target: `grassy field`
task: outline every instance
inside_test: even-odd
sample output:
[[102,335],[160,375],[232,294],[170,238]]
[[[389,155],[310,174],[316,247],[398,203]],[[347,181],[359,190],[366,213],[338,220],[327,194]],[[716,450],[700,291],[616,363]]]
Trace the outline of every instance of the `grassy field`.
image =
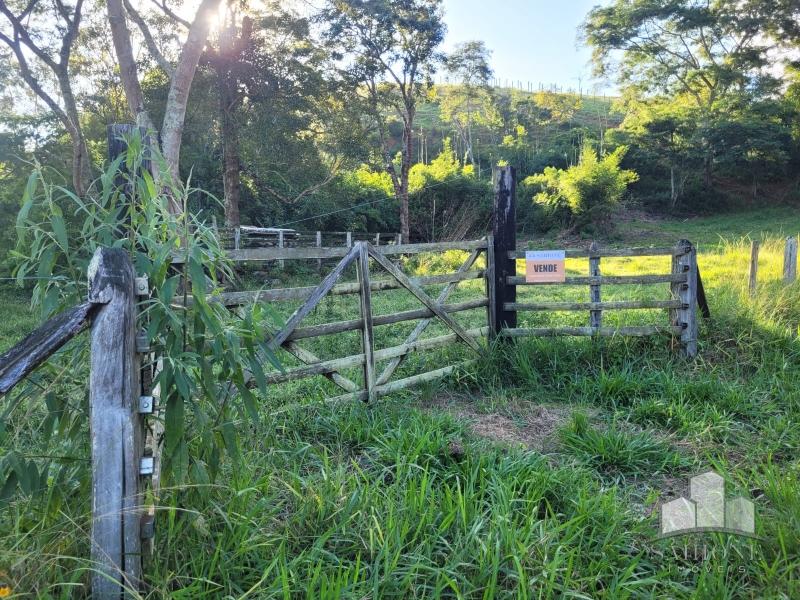
[[[158,517],[155,559],[149,560],[147,598],[800,598],[800,411],[800,284],[781,284],[782,236],[800,232],[800,218],[786,209],[687,221],[631,219],[609,243],[647,245],[689,238],[701,246],[699,262],[714,317],[701,326],[700,357],[692,362],[678,357],[669,338],[590,340],[531,340],[495,348],[476,365],[439,384],[385,398],[372,405],[321,403],[335,391],[324,378],[271,387],[260,425],[238,424],[250,434],[242,467],[205,486],[163,490]],[[21,597],[82,597],[87,576],[88,489],[76,485],[72,502],[54,507],[41,499],[48,493],[17,494],[0,512],[0,567]],[[657,539],[660,502],[686,494],[689,477],[713,469],[725,478],[730,496],[742,495],[755,501],[757,541],[718,533],[665,540]],[[4,290],[0,348],[5,348],[33,326],[21,293]],[[668,259],[603,259],[603,274],[668,273]],[[443,352],[412,356],[398,377],[470,357],[456,344]],[[667,299],[669,291],[665,286],[604,286],[603,300]],[[326,359],[358,352],[357,333],[302,344]],[[327,298],[308,323],[354,318],[357,310],[354,297]],[[750,238],[763,239],[759,289],[754,299],[745,292]],[[373,297],[377,315],[420,307],[405,292],[380,292]],[[545,288],[521,291],[520,299],[588,300],[588,288]],[[621,311],[604,315],[606,324],[667,323],[664,311]],[[588,314],[520,314],[520,325],[587,324]],[[424,274],[454,269],[465,256],[455,254],[406,264],[407,271]],[[414,324],[379,328],[378,348],[400,343]],[[33,409],[21,403],[4,415],[4,423],[37,417]],[[485,310],[474,310],[455,317],[466,327],[485,325]],[[479,297],[483,287],[478,281],[459,288],[450,301]],[[314,279],[309,275],[276,274],[282,285]],[[569,260],[569,271],[586,275],[588,260]],[[289,315],[293,305],[275,307],[279,314]],[[446,332],[433,324],[426,337]],[[533,245],[554,246],[557,240],[540,240]]]

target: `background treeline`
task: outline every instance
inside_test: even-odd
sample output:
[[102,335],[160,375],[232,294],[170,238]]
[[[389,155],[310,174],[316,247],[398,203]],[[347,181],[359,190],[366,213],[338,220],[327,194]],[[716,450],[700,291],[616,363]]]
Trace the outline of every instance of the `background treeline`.
[[[619,0],[589,13],[580,33],[594,49],[597,75],[614,77],[621,91],[616,98],[492,88],[491,52],[480,40],[459,44],[449,56],[442,51],[445,27],[440,0],[393,0],[376,3],[330,0],[315,12],[304,3],[199,1],[195,6],[167,3],[8,0],[0,11],[0,235],[4,251],[13,245],[14,219],[33,163],[38,162],[78,195],[88,195],[106,157],[106,125],[133,120],[150,127],[182,179],[206,194],[193,193],[189,209],[230,224],[281,225],[307,230],[402,231],[407,239],[453,239],[484,230],[489,219],[492,168],[505,162],[519,168],[521,227],[529,231],[558,227],[601,230],[619,200],[652,211],[699,213],[739,206],[785,202],[797,199],[800,158],[800,77],[793,63],[798,51],[798,6],[790,0],[771,2]],[[128,32],[109,27],[115,10],[124,16]],[[134,51],[132,64],[124,59],[125,34]],[[187,57],[197,41],[194,72]],[[175,98],[189,84],[183,107]],[[209,20],[205,32],[197,32],[200,19]],[[450,83],[433,85],[436,72]]]

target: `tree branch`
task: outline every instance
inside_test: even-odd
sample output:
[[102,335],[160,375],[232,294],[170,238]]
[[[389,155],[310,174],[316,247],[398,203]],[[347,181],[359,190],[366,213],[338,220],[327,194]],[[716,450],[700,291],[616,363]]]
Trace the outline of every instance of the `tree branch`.
[[143,37],[148,50],[170,79],[173,73],[173,67],[158,48],[156,43],[148,26],[140,14],[134,8],[128,0],[123,0],[124,6],[128,14],[137,26]]

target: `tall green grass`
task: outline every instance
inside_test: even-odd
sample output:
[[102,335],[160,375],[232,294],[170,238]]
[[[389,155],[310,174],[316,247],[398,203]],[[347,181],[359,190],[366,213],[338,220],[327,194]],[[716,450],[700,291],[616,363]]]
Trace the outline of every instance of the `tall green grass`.
[[[230,422],[251,440],[236,471],[227,463],[215,482],[163,490],[158,502],[155,554],[147,560],[148,585],[143,598],[800,598],[800,346],[796,338],[800,316],[800,287],[780,284],[781,240],[764,240],[758,293],[750,299],[746,287],[749,240],[709,246],[699,259],[714,318],[702,326],[699,360],[679,359],[667,338],[590,340],[529,340],[493,346],[486,359],[442,384],[444,391],[473,397],[475,414],[501,412],[521,427],[535,419],[540,406],[558,406],[568,418],[553,429],[552,443],[541,453],[475,434],[468,422],[436,408],[437,386],[390,397],[371,405],[354,403],[331,406],[317,402],[332,391],[324,379],[275,387],[263,401],[262,423]],[[85,597],[88,578],[88,490],[76,487],[65,504],[49,505],[46,480],[6,500],[0,513],[0,565],[21,597],[62,598]],[[717,535],[679,541],[657,540],[659,502],[683,494],[689,477],[712,468],[725,477],[730,491],[755,500],[758,541],[730,539]],[[605,273],[662,272],[669,265],[637,259],[604,260]],[[333,298],[322,303],[311,323],[351,318],[352,299]],[[460,347],[436,355],[412,357],[405,374],[467,356]],[[322,356],[339,356],[358,347],[356,337],[322,340],[312,348]],[[418,306],[402,293],[375,294],[378,312],[385,314]],[[589,315],[522,315],[527,324],[583,323]],[[645,287],[603,289],[606,300],[664,294]],[[664,322],[666,314],[608,314],[608,323]],[[41,414],[19,405],[5,417],[31,420],[29,442],[34,439]],[[390,327],[380,332],[379,348],[401,341],[408,330]],[[484,311],[456,315],[465,327],[483,325]],[[586,289],[556,289],[560,299],[585,299]],[[432,271],[453,267],[422,261],[406,268]],[[479,283],[453,296],[458,300],[481,293]],[[545,297],[553,292],[525,289],[520,298]],[[569,261],[571,271],[583,274],[586,261]],[[85,454],[74,457],[68,468],[80,468]],[[697,555],[696,546],[714,550],[707,556]]]

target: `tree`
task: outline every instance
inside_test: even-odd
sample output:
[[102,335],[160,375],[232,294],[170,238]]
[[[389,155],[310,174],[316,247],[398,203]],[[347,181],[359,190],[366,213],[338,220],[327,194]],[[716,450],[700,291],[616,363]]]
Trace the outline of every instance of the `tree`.
[[[772,3],[761,0],[719,0],[712,2],[705,0],[616,0],[609,6],[593,8],[584,26],[587,41],[593,46],[596,71],[603,75],[619,60],[619,82],[642,93],[663,93],[678,99],[685,97],[691,100],[699,111],[702,129],[709,128],[720,105],[736,95],[763,97],[779,90],[779,81],[769,73],[770,62],[768,54],[779,42],[765,33],[779,29],[780,17],[769,10]],[[713,153],[706,139],[704,145],[704,170],[706,186],[711,186]]]
[[[146,21],[127,0],[107,0],[108,17],[115,49],[120,69],[120,75],[130,111],[139,125],[156,132],[154,125],[144,105],[144,97],[138,75],[138,68],[134,58],[131,35],[127,25],[126,14],[136,24],[150,53],[169,78],[170,83],[167,101],[160,133],[163,155],[175,179],[179,179],[179,167],[180,149],[184,122],[189,94],[199,60],[204,48],[215,14],[222,0],[202,0],[192,22],[187,22],[169,10],[165,2],[160,5],[174,21],[176,25],[186,28],[188,32],[174,67],[158,47]],[[170,208],[175,215],[183,209],[174,202]]]
[[[330,0],[321,15],[327,41],[339,51],[334,58],[346,63],[342,72],[356,99],[360,101],[376,132],[383,166],[391,178],[396,198],[399,202],[401,234],[404,241],[409,241],[409,175],[413,161],[413,129],[419,100],[432,84],[430,77],[441,58],[438,49],[443,39],[445,28],[442,18],[442,0],[383,0],[371,2],[360,0]],[[389,118],[392,113],[401,120],[402,130],[399,158],[399,173],[393,154],[395,147],[389,131]]]
[[525,181],[525,185],[538,186],[541,190],[534,199],[554,212],[567,212],[570,216],[570,224],[577,229],[583,229],[589,226],[597,230],[611,230],[611,216],[613,210],[625,193],[629,185],[638,179],[638,175],[633,171],[620,169],[620,164],[628,148],[621,146],[611,153],[600,157],[590,144],[586,143],[582,151],[579,163],[565,170],[548,167],[543,173],[530,177]]
[[[91,175],[91,166],[85,138],[81,127],[79,110],[72,84],[70,61],[81,23],[84,0],[77,0],[73,6],[61,0],[56,0],[52,3],[38,0],[25,0],[25,2],[12,2],[0,1],[0,13],[4,18],[4,26],[0,33],[0,39],[13,53],[20,76],[33,93],[40,98],[58,118],[70,137],[72,148],[72,182],[75,192],[80,196],[84,195],[89,186]],[[50,77],[56,84],[55,90],[51,89]]]
[[457,85],[448,90],[441,104],[442,118],[451,122],[459,133],[466,149],[466,158],[474,167],[476,163],[473,149],[473,122],[475,118],[487,120],[494,107],[490,84],[493,72],[489,64],[490,52],[482,41],[470,41],[459,45],[445,60],[446,69],[456,78]]
[[217,49],[209,49],[209,59],[216,76],[219,98],[219,109],[223,155],[223,180],[225,215],[226,226],[235,227],[240,225],[240,173],[239,134],[235,114],[236,110],[241,104],[243,95],[239,92],[236,68],[252,38],[252,19],[248,16],[243,16],[239,25],[237,21],[238,13],[235,6],[228,6],[220,31]]

